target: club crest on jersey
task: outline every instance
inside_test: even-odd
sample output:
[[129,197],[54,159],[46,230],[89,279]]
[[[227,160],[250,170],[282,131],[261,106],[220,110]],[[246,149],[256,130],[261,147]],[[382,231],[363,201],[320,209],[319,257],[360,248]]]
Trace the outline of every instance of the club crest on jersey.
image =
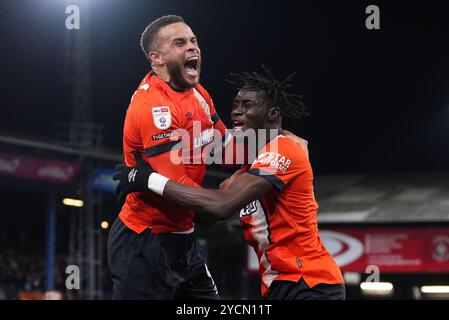
[[171,125],[172,120],[171,115],[170,108],[167,106],[160,106],[156,107],[152,107],[152,112],[154,125],[159,129],[163,130],[168,129]]
[[208,116],[210,119],[211,115],[210,108],[208,104],[207,105],[206,101],[202,100],[204,101],[201,101],[202,107],[205,112]]
[[195,90],[194,88],[194,92],[195,96],[200,103],[204,112],[206,113],[212,123],[214,123],[213,122],[211,118],[210,106],[209,105],[203,97],[196,88]]
[[253,201],[253,202],[246,206],[245,208],[241,209],[240,213],[240,217],[241,217],[252,214],[253,213],[257,211],[257,206],[256,201]]

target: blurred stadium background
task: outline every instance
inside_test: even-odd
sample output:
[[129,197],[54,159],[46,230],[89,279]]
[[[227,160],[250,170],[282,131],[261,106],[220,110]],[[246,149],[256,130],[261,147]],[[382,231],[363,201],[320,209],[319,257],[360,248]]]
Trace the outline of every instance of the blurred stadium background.
[[[256,70],[263,63],[267,63],[276,75],[285,76],[295,69],[300,69],[298,85],[312,114],[309,120],[285,126],[309,140],[311,161],[315,172],[315,191],[320,208],[319,217],[321,237],[344,271],[349,299],[449,299],[449,56],[447,8],[441,3],[421,5],[381,3],[381,31],[368,31],[365,27],[365,7],[371,3],[361,1],[273,2],[229,1],[220,5],[198,0],[193,3],[177,1],[73,0],[6,1],[0,0],[1,84],[0,153],[0,299],[109,299],[112,291],[106,256],[106,244],[109,227],[120,210],[113,197],[112,171],[114,165],[121,161],[121,137],[124,115],[131,96],[148,67],[138,45],[140,34],[148,23],[162,14],[173,13],[183,16],[198,36],[203,53],[202,82],[211,93],[222,117],[229,126],[229,106],[234,94],[224,81],[230,71]],[[197,226],[196,233],[222,297],[237,299],[259,299],[259,280],[253,255],[244,242],[237,218],[208,227]],[[70,3],[80,7],[81,26],[80,30],[67,30],[65,9]],[[215,187],[232,172],[213,165],[208,169],[205,187]],[[65,285],[67,265],[80,267],[80,290],[68,290]]]

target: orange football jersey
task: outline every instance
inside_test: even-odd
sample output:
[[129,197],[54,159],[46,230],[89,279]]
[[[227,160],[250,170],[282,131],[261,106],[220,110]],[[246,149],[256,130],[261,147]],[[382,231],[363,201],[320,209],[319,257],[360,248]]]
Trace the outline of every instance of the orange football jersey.
[[[216,113],[212,100],[206,90],[199,84],[194,88],[181,92],[175,91],[166,83],[150,72],[142,81],[133,96],[126,115],[124,127],[123,142],[124,156],[126,165],[135,165],[133,152],[137,151],[145,154],[144,159],[159,173],[174,181],[192,186],[201,186],[205,173],[205,164],[201,157],[201,151],[214,140],[214,127],[223,136],[227,135],[226,128]],[[129,193],[119,216],[125,225],[139,234],[150,226],[153,233],[184,232],[193,229],[194,211],[168,202],[159,195],[149,192]],[[184,148],[175,149],[184,142]],[[188,160],[183,164],[180,159]],[[183,135],[178,132],[182,129]]]
[[284,136],[280,135],[268,143],[259,153],[252,165],[243,169],[247,173],[259,176],[271,182],[274,186],[273,190],[267,195],[253,202],[240,211],[240,219],[246,240],[256,251],[259,261],[259,270],[262,280],[262,294],[266,295],[273,280],[286,280],[298,282],[302,277],[311,288],[319,283],[334,284],[342,284],[344,281],[339,267],[323,245],[318,234],[317,215],[318,206],[314,196],[313,185],[313,172],[307,156],[301,146]]

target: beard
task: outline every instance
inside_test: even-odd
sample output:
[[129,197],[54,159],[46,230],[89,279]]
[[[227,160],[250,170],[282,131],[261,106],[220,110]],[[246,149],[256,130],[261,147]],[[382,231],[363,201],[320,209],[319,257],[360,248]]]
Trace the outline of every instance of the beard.
[[[168,73],[170,77],[169,84],[174,87],[175,90],[179,90],[184,91],[193,88],[199,81],[199,75],[195,81],[186,75],[185,76],[184,65],[174,61],[166,61],[166,65]],[[200,67],[198,64],[198,71]]]

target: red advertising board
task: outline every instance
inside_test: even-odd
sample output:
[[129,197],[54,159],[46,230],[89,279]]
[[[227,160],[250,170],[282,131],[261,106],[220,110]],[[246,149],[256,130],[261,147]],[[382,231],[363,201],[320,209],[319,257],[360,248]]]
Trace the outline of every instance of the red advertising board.
[[79,170],[79,165],[78,163],[55,160],[11,153],[6,153],[0,152],[0,175],[5,175],[55,183],[66,184],[71,183]]
[[368,265],[375,265],[383,272],[449,272],[449,227],[371,227],[373,228],[365,227],[361,228],[335,228],[320,231],[320,235],[327,249],[333,256],[343,271],[365,272]]
[[[367,266],[377,266],[381,272],[401,273],[412,272],[418,273],[435,272],[449,272],[449,227],[401,227],[346,227],[324,228],[320,231],[320,236],[327,250],[331,253],[343,272],[367,272]],[[258,271],[257,257],[254,253],[252,248],[248,247],[247,270],[252,271]]]

